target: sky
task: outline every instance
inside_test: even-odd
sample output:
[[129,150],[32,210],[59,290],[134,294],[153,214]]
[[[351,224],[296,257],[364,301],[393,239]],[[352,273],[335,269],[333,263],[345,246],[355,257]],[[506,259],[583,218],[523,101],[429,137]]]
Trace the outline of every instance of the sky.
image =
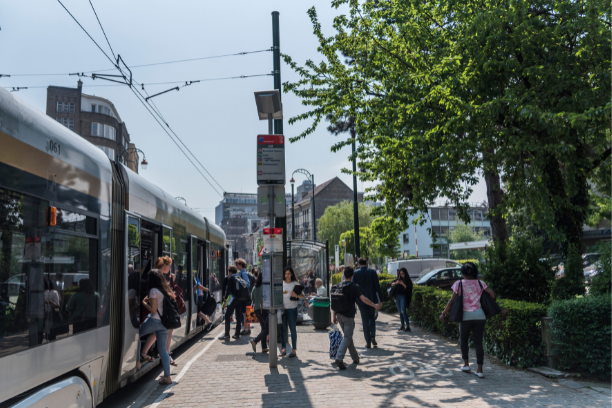
[[[272,44],[272,11],[280,12],[280,49],[302,66],[308,58],[318,63],[321,59],[307,10],[315,6],[325,34],[333,35],[332,19],[346,10],[332,8],[329,0],[295,1],[190,1],[174,2],[153,0],[141,1],[91,0],[113,49],[129,66],[269,49]],[[167,122],[222,188],[203,171],[218,191],[256,193],[256,135],[267,133],[267,122],[258,120],[253,91],[273,89],[273,76],[200,82],[152,99]],[[44,113],[46,104],[46,87],[50,85],[76,87],[78,78],[67,73],[105,70],[114,67],[57,1],[30,0],[18,2],[0,2],[0,76],[0,87],[30,87],[13,94]],[[222,198],[195,169],[137,99],[126,85],[114,86],[99,79],[83,78],[83,92],[103,97],[112,101],[126,125],[132,142],[144,152],[149,165],[139,173],[172,195],[186,198],[188,205],[214,222],[214,209]],[[267,74],[272,71],[272,51],[251,54],[131,69],[134,77],[152,95],[177,85],[145,85],[157,82],[190,81],[238,76]],[[337,176],[352,188],[352,177],[341,172],[341,168],[350,168],[350,146],[333,154],[330,149],[337,140],[322,124],[313,135],[287,146],[286,155],[287,181],[295,169],[303,168],[314,174],[316,185]],[[107,54],[112,54],[89,3],[84,0],[62,0],[62,2]],[[295,95],[283,94],[284,133],[287,138],[300,134],[310,123],[303,121],[289,126],[288,119],[307,110]],[[482,182],[475,186],[470,201],[481,202],[486,199],[486,187]],[[299,76],[281,61],[281,82],[297,80]],[[305,177],[296,173],[296,182],[301,183]],[[358,182],[360,192],[369,185]],[[18,75],[51,73],[60,75]]]

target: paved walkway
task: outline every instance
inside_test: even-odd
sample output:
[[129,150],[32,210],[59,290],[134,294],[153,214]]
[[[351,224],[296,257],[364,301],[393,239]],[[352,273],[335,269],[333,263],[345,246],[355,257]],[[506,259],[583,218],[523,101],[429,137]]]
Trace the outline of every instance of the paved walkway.
[[[611,407],[611,396],[586,388],[574,389],[536,374],[504,365],[491,356],[485,356],[484,379],[460,371],[461,360],[458,343],[417,328],[410,333],[397,333],[398,317],[381,313],[377,325],[378,349],[366,350],[360,323],[357,328],[356,345],[362,357],[359,366],[351,365],[346,371],[339,371],[328,357],[329,344],[327,332],[314,330],[312,326],[298,327],[298,359],[281,358],[276,370],[269,369],[267,355],[253,353],[247,335],[236,341],[213,340],[209,335],[196,345],[202,349],[197,353],[191,353],[192,364],[187,368],[188,359],[178,359],[179,366],[172,369],[178,384],[167,388],[158,385],[141,407],[205,407],[209,408],[250,407],[339,407],[407,407]],[[475,354],[471,349],[471,360],[475,371]],[[223,332],[218,326],[212,333],[217,335]],[[253,335],[259,330],[256,324]]]

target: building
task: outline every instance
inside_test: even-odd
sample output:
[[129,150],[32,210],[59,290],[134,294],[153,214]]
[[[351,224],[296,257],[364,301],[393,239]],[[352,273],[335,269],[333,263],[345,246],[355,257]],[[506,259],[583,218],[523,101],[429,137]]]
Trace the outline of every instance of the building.
[[[433,206],[428,209],[428,221],[423,225],[413,226],[412,222],[415,216],[410,216],[408,221],[411,226],[400,234],[399,238],[402,257],[406,257],[410,255],[417,255],[417,246],[418,248],[418,257],[447,257],[448,253],[448,244],[443,237],[449,230],[453,230],[458,225],[464,225],[463,221],[459,220],[457,216],[457,212],[455,208],[446,206]],[[468,211],[470,215],[471,221],[469,225],[475,232],[482,232],[485,238],[491,238],[491,226],[487,218],[488,207],[485,202],[480,204],[473,204]],[[437,236],[437,240],[435,246],[428,229],[429,227]]]
[[51,86],[47,87],[47,95],[46,114],[98,147],[112,160],[116,159],[138,174],[139,157],[131,140],[125,124],[121,119],[116,108],[111,101],[101,97],[82,93],[82,81],[79,80],[77,88]]
[[[295,203],[293,207],[296,227],[295,233],[296,239],[313,239],[313,231],[312,227],[313,223],[313,191],[311,181],[306,179],[297,189],[297,193],[294,198]],[[314,218],[317,222],[323,215],[327,207],[335,205],[343,201],[353,201],[353,191],[341,180],[337,177],[314,187],[314,206],[315,207]],[[286,214],[287,220],[287,239],[290,240],[292,235],[292,230],[291,197],[288,201],[289,209]],[[363,201],[363,193],[358,193],[358,202]]]
[[223,198],[215,209],[215,223],[221,227],[225,233],[227,239],[233,247],[234,252],[238,252],[241,257],[246,249],[246,245],[241,239],[245,234],[249,234],[259,228],[261,219],[257,214],[257,194],[224,192]]

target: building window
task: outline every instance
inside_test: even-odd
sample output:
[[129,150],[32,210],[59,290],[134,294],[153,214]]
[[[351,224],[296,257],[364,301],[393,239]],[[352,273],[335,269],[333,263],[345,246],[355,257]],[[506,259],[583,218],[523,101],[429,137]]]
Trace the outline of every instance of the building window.
[[403,244],[408,244],[409,242],[409,234],[403,234]]
[[74,130],[74,118],[58,117],[56,117],[56,121],[57,121],[67,127],[71,130]]
[[439,220],[440,218],[440,209],[436,208],[432,208],[431,211],[431,220]]
[[114,149],[104,146],[96,146],[100,149],[112,160],[115,160],[115,154],[116,154]]
[[91,132],[92,136],[103,137],[115,141],[116,139],[116,130],[114,127],[100,123],[92,122],[92,128]]
[[74,113],[75,109],[75,104],[73,103],[61,102],[57,102],[57,106],[56,108],[57,112],[61,112]]

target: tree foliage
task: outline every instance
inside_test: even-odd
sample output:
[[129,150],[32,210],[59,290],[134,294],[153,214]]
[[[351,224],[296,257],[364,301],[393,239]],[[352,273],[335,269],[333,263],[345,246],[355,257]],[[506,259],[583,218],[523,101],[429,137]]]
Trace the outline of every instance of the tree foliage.
[[375,245],[379,256],[395,258],[399,256],[400,248],[399,237],[403,230],[400,223],[390,217],[378,217],[372,222],[371,229]]
[[[368,259],[373,262],[378,255],[374,236],[370,227],[360,227],[359,232],[360,242],[359,240],[360,256]],[[342,248],[342,241],[345,240],[346,244],[347,253],[353,253],[355,246],[355,237],[354,230],[352,229],[345,232],[340,235],[339,244]],[[344,263],[344,250],[341,250],[341,262]]]
[[[610,2],[565,0],[508,2],[439,0],[430,3],[413,0],[333,0],[334,8],[348,3],[349,13],[334,18],[334,35],[325,36],[314,8],[308,10],[324,61],[318,63],[308,60],[302,68],[287,55],[283,58],[301,77],[296,83],[285,83],[284,91],[295,93],[309,109],[289,121],[312,120],[311,125],[292,142],[307,136],[328,116],[331,122],[354,118],[357,138],[361,180],[379,183],[367,192],[386,205],[381,210],[407,228],[409,215],[424,213],[432,200],[446,196],[458,210],[459,218],[469,223],[468,201],[480,173],[501,175],[504,187],[502,203],[489,215],[528,206],[533,221],[555,241],[578,246],[588,207],[588,180],[605,175],[598,169],[610,161]],[[333,144],[334,152],[353,141],[350,137]]]
[[[470,226],[466,224],[458,224],[453,230],[449,230],[445,235],[446,241],[450,244],[455,243],[479,241],[485,239],[482,232],[474,232]],[[454,250],[450,251],[450,259],[477,259],[482,260],[484,257],[482,252],[476,249],[466,249],[462,250]]]
[[[340,240],[340,235],[345,232],[354,229],[353,216],[353,201],[344,201],[335,205],[327,207],[323,215],[318,222],[318,239],[322,242],[329,240],[330,245],[336,245]],[[363,203],[358,203],[359,219],[359,227],[369,227],[372,223],[371,207]],[[350,247],[346,245],[352,253],[354,246]]]

